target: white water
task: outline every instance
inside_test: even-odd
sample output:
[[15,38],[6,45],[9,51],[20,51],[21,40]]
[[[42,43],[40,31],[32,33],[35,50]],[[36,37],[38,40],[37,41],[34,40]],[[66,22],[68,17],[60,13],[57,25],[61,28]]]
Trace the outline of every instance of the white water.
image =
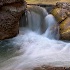
[[[44,33],[40,35],[41,34],[37,31],[37,34],[36,31],[37,30],[38,26],[39,26],[41,31],[41,27],[40,25],[42,25],[37,23],[38,25],[37,27],[34,22],[33,24],[35,25],[36,29],[36,30],[31,31],[33,30],[31,30],[32,27],[30,23],[31,21],[29,22],[30,26],[28,29],[28,27],[26,28],[20,28],[20,34],[16,37],[10,40],[7,40],[11,42],[5,44],[8,46],[8,45],[11,46],[12,44],[12,48],[13,46],[15,50],[13,51],[16,53],[12,53],[11,56],[9,55],[6,56],[9,58],[3,57],[0,56],[0,70],[33,70],[33,68],[39,66],[43,65],[58,66],[63,66],[67,67],[70,66],[70,43],[63,42],[58,40],[53,39],[48,39],[51,38],[51,36],[52,34],[54,38],[54,35],[58,35],[56,33],[57,28],[58,28],[57,24],[58,23],[52,23],[55,22],[56,22],[53,16],[51,15],[46,15],[46,18],[45,16],[44,20],[48,20],[46,24],[44,22],[43,24],[47,25],[45,26],[49,25],[48,26],[46,30],[45,33]],[[39,18],[39,15],[35,15],[34,12],[33,12],[32,16],[34,14],[35,16],[33,18],[35,17],[39,19],[40,19],[41,15]],[[49,32],[50,31],[50,28],[52,28],[52,29],[52,31],[50,33],[52,33],[50,36]],[[54,26],[55,24],[57,27],[55,28],[53,28],[52,27]],[[8,50],[6,51],[9,52],[12,50],[10,49]],[[37,20],[36,22],[37,22],[41,22]],[[49,38],[47,37],[48,35],[49,33],[49,37]],[[51,22],[52,19],[53,22]],[[55,33],[52,32],[55,31]],[[35,20],[33,21],[35,22]],[[48,30],[49,30],[48,32],[47,30]],[[2,47],[4,47],[3,45]],[[19,47],[21,48],[18,48]],[[9,56],[11,57],[8,57]],[[4,59],[5,58],[7,59]],[[5,61],[2,61],[3,60]]]

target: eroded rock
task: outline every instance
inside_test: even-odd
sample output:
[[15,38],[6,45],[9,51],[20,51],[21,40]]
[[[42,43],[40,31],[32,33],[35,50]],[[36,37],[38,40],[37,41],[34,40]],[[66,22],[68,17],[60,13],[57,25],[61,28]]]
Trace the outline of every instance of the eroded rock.
[[60,31],[59,29],[60,33],[60,38],[66,40],[70,40],[70,17],[67,18],[67,19],[63,21],[60,25]]
[[70,40],[70,3],[61,2],[57,2],[59,3],[56,3],[56,5],[54,9],[53,9],[51,13],[54,15],[57,20],[58,21],[60,30],[59,29],[60,35],[60,39],[66,40]]
[[[26,4],[24,0],[23,1],[21,0],[1,0],[0,3],[2,6],[1,5],[0,14],[0,40],[6,39],[9,38],[16,36],[19,32],[19,20],[21,16],[25,10],[26,8]],[[1,3],[5,4],[6,5],[2,5]],[[6,3],[7,3],[8,4],[6,4]]]
[[62,67],[58,67],[46,66],[43,67],[42,65],[41,67],[37,67],[32,70],[70,70],[70,68]]
[[58,8],[54,8],[56,9],[53,9],[51,13],[53,14],[53,17],[54,15],[58,22],[59,22],[63,21],[66,17],[67,19],[67,13],[68,13],[67,9]]
[[70,4],[65,2],[57,2],[55,7],[52,11],[51,13],[54,15],[57,20],[57,21],[61,22],[62,21],[70,15]]

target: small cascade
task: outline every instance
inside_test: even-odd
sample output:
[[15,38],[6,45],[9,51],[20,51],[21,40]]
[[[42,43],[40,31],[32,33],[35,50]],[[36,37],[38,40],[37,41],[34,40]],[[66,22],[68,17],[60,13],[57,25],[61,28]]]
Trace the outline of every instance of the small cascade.
[[38,33],[40,33],[41,20],[40,15],[39,15],[32,11],[33,12],[29,12],[28,10],[28,27],[32,30]]
[[[42,8],[42,7],[32,7],[31,10],[33,9],[33,11],[29,11],[27,13],[28,14],[28,26],[31,30],[35,31],[40,34],[42,33],[42,28],[45,24],[44,24],[44,17],[48,15],[48,13],[45,8]],[[46,30],[46,27],[44,28]],[[33,8],[34,8],[34,9]]]
[[49,14],[45,17],[45,23],[46,23],[48,28],[46,30],[44,34],[44,36],[48,37],[46,38],[55,39],[59,39],[59,34],[58,30],[59,32],[58,28],[59,30],[57,22],[54,17],[53,15]]

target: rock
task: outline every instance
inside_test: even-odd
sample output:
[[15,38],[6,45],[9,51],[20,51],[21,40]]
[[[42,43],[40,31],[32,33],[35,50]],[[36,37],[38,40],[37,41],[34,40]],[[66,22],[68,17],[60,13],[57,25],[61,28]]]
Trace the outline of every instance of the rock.
[[0,5],[8,4],[18,2],[24,2],[24,0],[0,0]]
[[26,6],[24,6],[24,3],[20,2],[18,3],[12,3],[8,5],[3,6],[2,9],[3,10],[13,12],[23,12],[25,10]]
[[0,14],[0,39],[4,39],[12,37],[17,35],[18,33],[19,23],[18,25],[18,20],[11,15],[10,13],[3,11],[1,11]]
[[61,23],[60,23],[59,27],[60,27],[59,33],[60,31],[60,38],[64,40],[70,40],[70,17],[69,17]]
[[[26,4],[24,0],[23,1],[22,0],[2,0],[0,1],[0,5],[2,5],[0,10],[0,40],[3,40],[3,39],[8,39],[8,38],[11,38],[15,36],[19,33],[19,20],[21,16],[23,14],[26,8]],[[6,5],[3,5],[1,4],[1,2]],[[8,3],[6,4],[6,3]]]
[[61,8],[62,8],[66,9],[70,4],[66,2],[57,2],[56,5],[56,7]]
[[60,30],[59,29],[60,34],[60,39],[66,40],[70,40],[70,3],[61,2],[57,2],[59,3],[56,3],[56,5],[54,9],[53,9],[51,13],[54,15],[58,22],[59,23],[61,24],[59,24]]
[[57,8],[53,9],[51,13],[53,14],[53,15],[57,20],[59,22],[63,21],[66,17],[67,19],[67,10],[62,8]]
[[46,66],[43,67],[42,65],[41,67],[37,67],[32,70],[70,70],[70,68],[62,67],[58,67]]
[[54,8],[51,12],[55,17],[57,20],[57,21],[61,22],[62,21],[69,16],[70,16],[70,3],[64,2],[57,2],[55,7]]

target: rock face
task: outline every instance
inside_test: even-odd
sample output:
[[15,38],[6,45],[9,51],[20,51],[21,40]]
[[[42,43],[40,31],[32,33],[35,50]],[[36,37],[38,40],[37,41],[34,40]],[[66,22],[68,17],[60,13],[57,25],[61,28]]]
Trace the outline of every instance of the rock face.
[[60,35],[61,39],[66,40],[70,40],[70,17],[69,17],[63,21],[60,25]]
[[24,11],[25,11],[26,7],[26,2],[23,0],[0,0],[0,40],[1,40],[9,38],[16,36],[19,32],[19,20]]
[[53,9],[51,13],[55,16],[58,22],[60,22],[64,20],[66,17],[67,19],[67,15],[68,16],[70,11],[69,8],[69,4],[67,3],[62,2],[64,3],[58,3],[60,2],[56,3],[56,5],[54,9]]
[[63,3],[65,2],[61,3],[57,2],[59,3],[56,3],[56,5],[54,9],[53,9],[51,13],[52,13],[60,24],[59,23],[60,31],[59,29],[60,35],[60,39],[66,40],[70,40],[70,4],[68,3]]
[[52,10],[52,14],[54,15],[58,22],[60,22],[64,20],[66,17],[67,19],[67,10],[65,9],[60,8],[56,8]]

